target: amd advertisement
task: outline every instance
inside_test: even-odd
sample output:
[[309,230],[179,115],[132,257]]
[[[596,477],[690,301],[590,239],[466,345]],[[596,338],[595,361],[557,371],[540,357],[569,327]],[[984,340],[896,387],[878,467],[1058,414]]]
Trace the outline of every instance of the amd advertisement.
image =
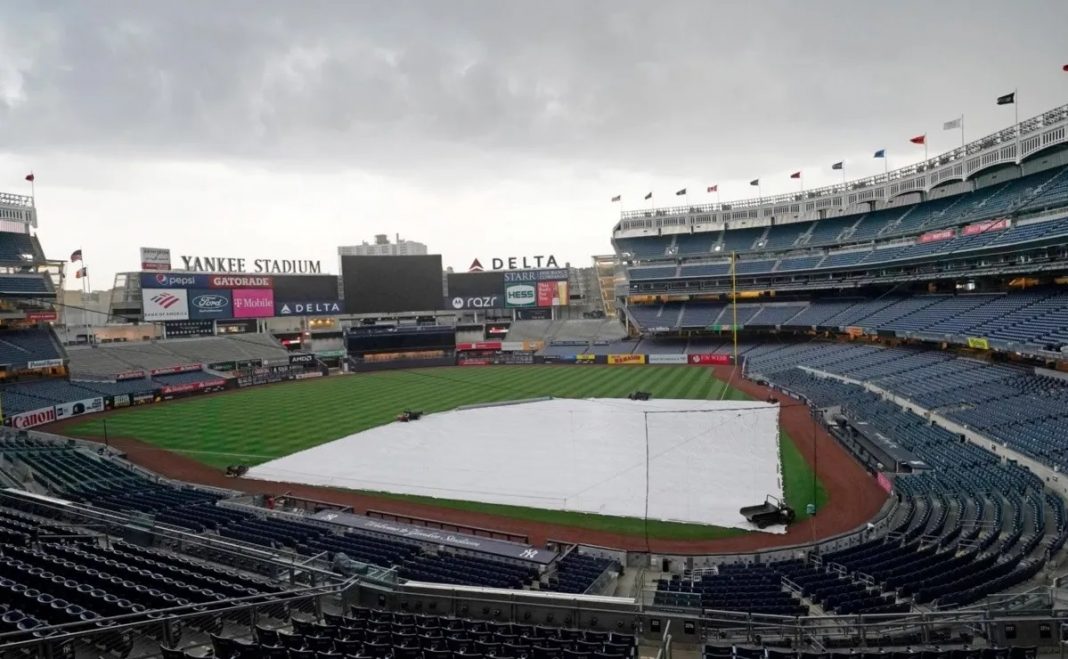
[[442,268],[440,255],[419,256],[342,256],[341,264],[346,313],[387,313],[413,311],[427,311],[439,309],[442,303]]
[[567,306],[569,301],[568,272],[565,268],[564,269],[532,270],[459,273],[447,275],[448,292],[445,307],[456,310],[502,309],[547,309],[552,307]]

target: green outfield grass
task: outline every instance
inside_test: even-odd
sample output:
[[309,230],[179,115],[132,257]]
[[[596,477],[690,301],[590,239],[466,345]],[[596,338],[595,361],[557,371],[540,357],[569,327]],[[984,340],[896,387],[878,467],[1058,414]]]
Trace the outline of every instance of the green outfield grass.
[[[713,377],[709,369],[674,366],[498,366],[381,372],[268,386],[117,411],[106,417],[109,436],[135,438],[219,468],[236,462],[255,465],[387,423],[402,409],[420,409],[428,413],[453,409],[462,405],[540,397],[622,397],[637,389],[651,392],[655,398],[743,400],[748,396]],[[390,497],[424,501],[445,507],[494,513],[512,517],[640,535],[646,532],[646,522],[642,520],[401,495],[383,494]],[[781,445],[786,498],[803,519],[805,505],[812,500],[813,473],[785,433]],[[688,539],[726,537],[743,531],[690,524],[648,522],[649,537]],[[78,436],[102,438],[105,419],[97,416],[72,426],[69,431]],[[827,497],[821,485],[816,491],[816,502],[821,508]]]

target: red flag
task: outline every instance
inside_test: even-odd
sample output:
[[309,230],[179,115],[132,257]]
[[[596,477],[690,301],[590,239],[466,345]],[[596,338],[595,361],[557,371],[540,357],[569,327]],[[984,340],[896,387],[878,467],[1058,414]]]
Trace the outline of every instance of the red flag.
[[800,179],[801,177],[801,173],[802,172],[798,171],[793,173],[790,176],[791,179]]
[[1062,68],[1063,71],[1068,72],[1068,64],[1065,64]]
[[718,192],[718,184],[714,184],[716,185],[711,185],[707,187],[707,192],[710,193],[714,192]]
[[25,180],[29,182],[33,182],[35,179],[35,175],[31,172],[25,176]]
[[909,141],[914,144],[920,145],[924,145],[926,141],[926,134],[921,135],[911,138]]

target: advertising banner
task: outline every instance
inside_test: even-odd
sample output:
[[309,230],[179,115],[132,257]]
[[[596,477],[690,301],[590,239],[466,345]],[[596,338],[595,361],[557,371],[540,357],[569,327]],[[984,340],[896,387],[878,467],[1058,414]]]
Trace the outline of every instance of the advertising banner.
[[863,336],[864,332],[863,328],[855,326],[849,326],[845,328],[845,332],[849,337],[855,338]]
[[162,248],[140,247],[141,270],[146,271],[166,271],[171,270],[171,256],[170,249],[166,248]]
[[208,276],[204,275],[182,272],[141,272],[140,277],[141,289],[154,288],[209,288]]
[[463,343],[456,343],[456,351],[489,350],[502,350],[502,342],[494,341],[487,341],[485,342]]
[[445,299],[444,307],[456,310],[475,309],[490,309],[503,307],[503,296],[499,295],[492,295],[488,296],[454,296]]
[[307,372],[296,373],[293,377],[297,380],[302,380],[323,377],[323,373],[320,371],[311,371]]
[[876,477],[877,483],[885,492],[889,494],[893,492],[893,487],[891,481],[886,477],[884,473],[878,472]]
[[11,426],[17,429],[22,429],[29,428],[52,422],[56,420],[55,407],[51,406],[10,416],[8,420]]
[[50,359],[48,360],[36,360],[27,362],[27,368],[31,369],[46,368],[61,366],[63,362],[61,359]]
[[1001,218],[999,219],[989,220],[969,225],[963,228],[962,234],[966,236],[981,234],[990,231],[997,231],[1009,228],[1011,221],[1007,218]]
[[311,354],[296,354],[288,356],[289,364],[306,366],[315,364],[316,360],[315,356]]
[[256,333],[257,329],[257,322],[254,318],[247,320],[238,320],[216,321],[216,330],[219,335],[232,334]]
[[129,394],[119,394],[111,397],[110,408],[118,408],[129,407],[131,404],[131,398]]
[[272,276],[254,275],[228,274],[219,274],[217,275],[207,275],[208,287],[213,288],[246,288],[250,289],[263,288],[273,288],[273,280]]
[[646,364],[646,354],[627,354],[611,355],[611,354],[607,356],[607,363],[611,365],[631,365]]
[[142,288],[144,320],[149,321],[187,320],[189,316],[188,301],[188,292],[183,289],[166,289]]
[[520,320],[550,320],[552,317],[552,308],[527,308],[525,309],[516,309],[516,318]]
[[188,363],[171,367],[154,369],[150,370],[150,374],[154,376],[159,375],[177,374],[179,373],[194,372],[202,370],[202,364],[198,363]]
[[462,356],[457,359],[457,364],[460,366],[483,366],[492,365],[494,362],[491,357],[468,357]]
[[212,379],[203,381],[163,386],[160,390],[162,394],[168,395],[180,393],[186,393],[198,391],[204,391],[223,388],[225,385],[225,380],[221,379]]
[[507,308],[519,308],[540,306],[538,304],[536,282],[533,284],[522,283],[516,284],[507,284],[505,288],[505,304]]
[[447,275],[447,285],[448,295],[445,302],[445,308],[452,308],[458,310],[500,308],[504,308],[504,282],[500,272],[471,272],[469,273],[451,273]]
[[41,311],[26,311],[25,316],[26,320],[33,322],[45,322],[56,321],[58,318],[58,313],[53,310],[45,310]]
[[969,348],[978,349],[988,350],[990,348],[988,340],[986,338],[978,337],[967,337],[967,344]]
[[93,398],[59,404],[55,406],[55,415],[57,420],[85,414],[98,412],[104,410],[104,402],[102,397]]
[[931,231],[920,235],[918,239],[918,243],[921,244],[951,239],[955,237],[955,229],[943,229],[941,230]]
[[521,365],[532,364],[535,362],[533,352],[513,352],[511,353],[506,353],[499,356],[499,364]]
[[688,364],[687,354],[650,354],[647,358],[647,363],[651,365],[678,364]]
[[500,343],[500,350],[507,351],[522,351],[526,349],[523,341],[506,341]]
[[732,359],[730,355],[726,354],[713,354],[706,353],[702,354],[692,354],[688,355],[690,365],[728,365],[732,363]]
[[501,273],[504,283],[510,283],[548,281],[566,281],[569,277],[569,271],[565,268],[557,268],[553,269],[529,270],[510,270]]
[[209,337],[214,335],[214,325],[212,320],[179,320],[177,321],[164,321],[163,325],[165,338]]
[[222,289],[190,289],[188,293],[189,303],[189,319],[228,319],[232,317],[232,294],[230,290]]
[[537,292],[536,301],[538,307],[565,306],[568,304],[568,285],[567,281],[539,281],[537,284]]
[[273,291],[268,288],[259,288],[257,289],[236,289],[232,291],[233,307],[233,318],[260,318],[273,316],[274,308]]
[[593,364],[597,362],[597,355],[589,354],[579,354],[574,357],[575,363],[582,364]]
[[291,316],[306,316],[339,315],[342,313],[342,302],[338,300],[330,301],[310,301],[288,302],[276,302],[275,315],[280,317]]
[[119,373],[115,377],[115,381],[122,381],[138,379],[143,379],[145,376],[145,370],[132,370]]

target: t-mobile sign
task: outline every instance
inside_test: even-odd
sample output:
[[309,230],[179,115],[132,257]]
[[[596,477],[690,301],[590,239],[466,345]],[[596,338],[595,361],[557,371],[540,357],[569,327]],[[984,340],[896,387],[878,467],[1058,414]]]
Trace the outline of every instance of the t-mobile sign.
[[232,305],[234,318],[255,318],[270,317],[274,315],[274,307],[273,290],[268,288],[262,289],[233,289]]

